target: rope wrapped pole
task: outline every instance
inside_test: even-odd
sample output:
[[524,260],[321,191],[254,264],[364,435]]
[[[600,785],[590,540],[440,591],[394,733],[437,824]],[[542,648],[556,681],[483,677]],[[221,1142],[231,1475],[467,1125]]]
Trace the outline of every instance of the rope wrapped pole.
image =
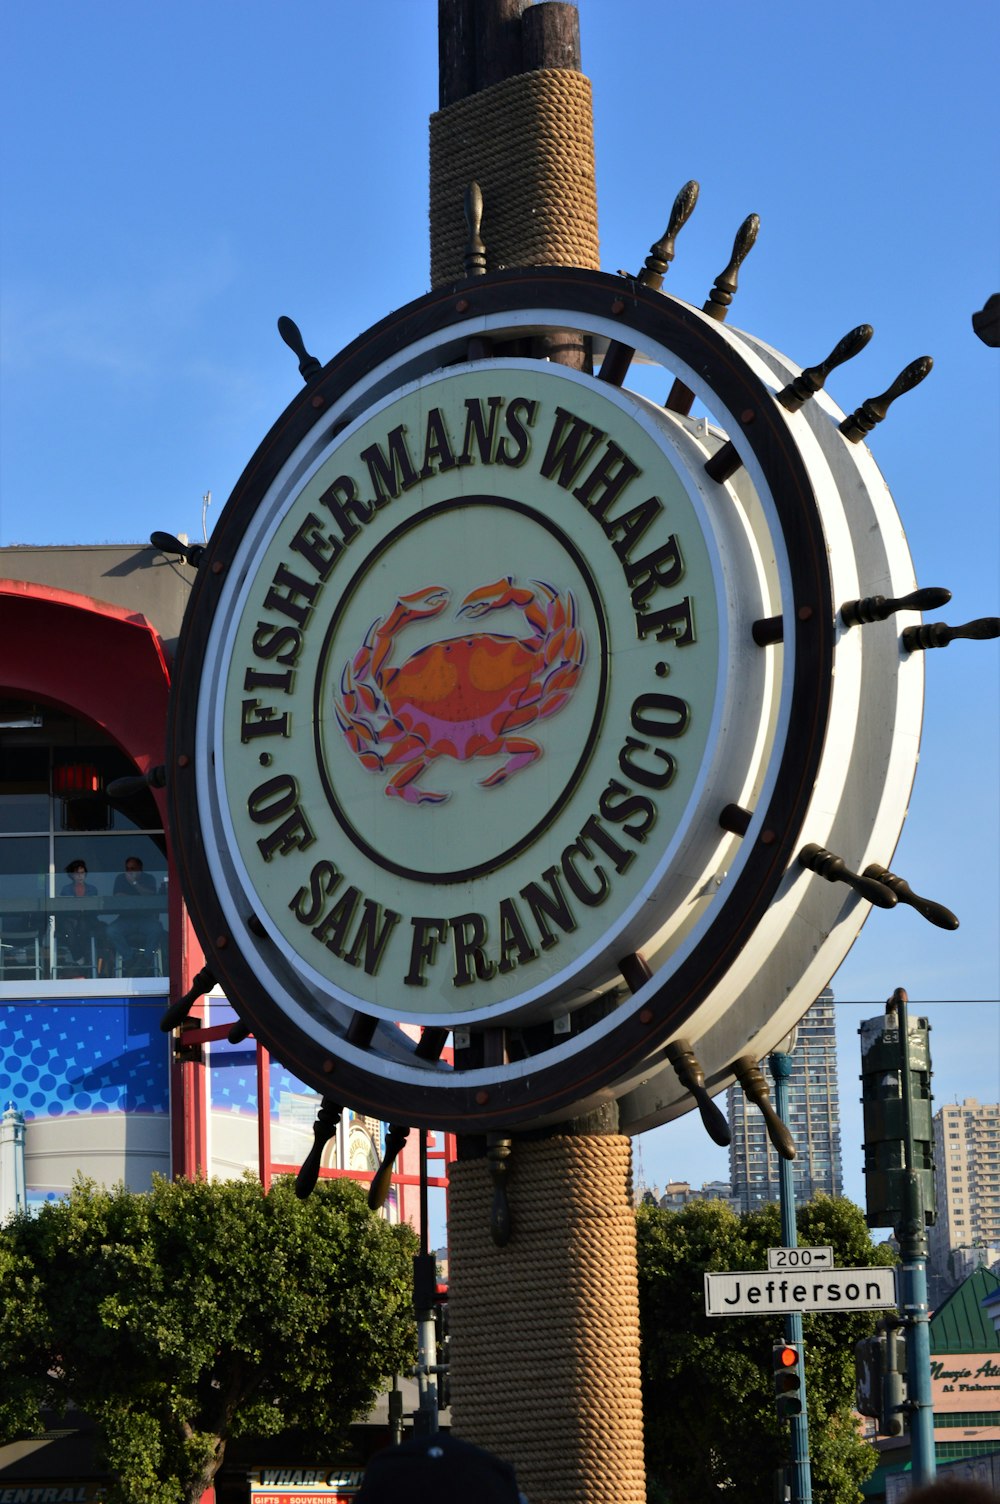
[[[491,1162],[485,1140],[460,1140],[458,1162],[450,1167],[449,1254],[450,1381],[454,1432],[511,1460],[533,1504],[645,1504],[634,1209],[631,1182],[631,1140],[617,1133],[617,1105],[611,1102],[587,1118],[563,1125],[546,1139],[518,1140],[503,1158],[504,1238],[494,1239],[497,1144]],[[482,238],[488,267],[550,265],[599,268],[591,86],[580,70],[579,13],[563,0],[439,0],[440,109],[430,121],[431,279],[436,287],[465,276],[469,230],[464,211],[466,188],[473,181],[482,189]],[[580,369],[591,369],[591,354],[578,331],[549,330],[532,342],[533,355]]]
[[452,1421],[455,1432],[514,1462],[522,1489],[533,1504],[645,1504],[635,1234],[631,1189],[631,1142],[626,1136],[588,1134],[517,1143],[511,1162],[509,1195],[515,1233],[507,1247],[497,1248],[490,1237],[491,1180],[486,1159],[466,1160],[451,1166],[449,1315]]
[[467,232],[462,200],[467,184],[475,179],[482,189],[484,204],[483,237],[487,246],[491,271],[502,266],[573,265],[595,268],[599,265],[594,164],[591,85],[583,75],[566,69],[542,68],[504,80],[431,116],[431,280],[434,287],[462,278]]
[[[440,109],[430,119],[430,206],[431,282],[436,287],[460,279],[464,274],[467,233],[462,199],[469,182],[478,182],[484,201],[483,235],[491,271],[504,266],[565,265],[599,267],[591,85],[580,69],[579,15],[576,6],[557,0],[535,5],[529,0],[439,0],[439,39]],[[535,355],[578,369],[589,368],[590,354],[578,333],[550,330],[535,341]]]

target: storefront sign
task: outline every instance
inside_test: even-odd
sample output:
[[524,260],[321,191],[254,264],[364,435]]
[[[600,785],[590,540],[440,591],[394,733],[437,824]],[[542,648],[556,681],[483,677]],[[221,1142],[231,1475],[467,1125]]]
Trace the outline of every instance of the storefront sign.
[[250,1476],[250,1504],[311,1504],[346,1504],[357,1496],[364,1478],[364,1468],[323,1467],[319,1468],[271,1467],[254,1470]]
[[932,1355],[930,1364],[934,1412],[939,1413],[982,1412],[1000,1412],[1000,1353],[994,1352],[989,1354],[967,1353]]
[[93,1483],[78,1483],[68,1484],[63,1480],[34,1480],[29,1483],[0,1484],[0,1504],[98,1504],[107,1497],[104,1485]]

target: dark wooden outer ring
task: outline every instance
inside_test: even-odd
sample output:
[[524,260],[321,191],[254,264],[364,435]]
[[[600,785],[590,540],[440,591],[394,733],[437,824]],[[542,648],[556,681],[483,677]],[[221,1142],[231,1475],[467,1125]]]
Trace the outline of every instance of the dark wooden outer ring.
[[[247,465],[213,532],[191,596],[177,652],[168,726],[169,825],[183,891],[208,964],[256,1036],[292,1071],[325,1095],[381,1119],[466,1132],[522,1126],[568,1109],[641,1069],[643,1060],[680,1027],[725,976],[763,918],[795,853],[822,755],[830,709],[835,623],[824,529],[808,468],[771,393],[719,330],[684,303],[606,273],[564,268],[533,268],[500,272],[438,289],[386,317],[347,346],[283,412]],[[396,1082],[381,1075],[377,1056],[366,1069],[332,1056],[273,1003],[226,920],[209,876],[195,796],[195,723],[204,655],[222,582],[250,519],[289,454],[334,404],[368,372],[427,336],[456,328],[454,350],[441,341],[435,363],[465,359],[468,318],[537,310],[557,311],[561,325],[590,330],[594,320],[614,318],[623,342],[632,334],[652,338],[699,373],[731,414],[753,411],[754,421],[735,437],[742,452],[752,451],[770,489],[789,559],[793,600],[782,603],[787,632],[795,632],[794,674],[789,723],[771,799],[759,829],[768,831],[768,842],[757,839],[709,931],[664,984],[614,1028],[564,1059],[547,1063],[545,1052],[533,1057],[531,1071],[490,1081],[485,1104],[483,1080],[463,1086],[460,1071],[443,1076],[428,1069],[426,1086]]]

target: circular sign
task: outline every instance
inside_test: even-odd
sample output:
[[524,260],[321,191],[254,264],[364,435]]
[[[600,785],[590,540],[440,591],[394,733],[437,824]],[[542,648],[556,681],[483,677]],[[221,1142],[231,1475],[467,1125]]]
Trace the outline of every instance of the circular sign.
[[[422,377],[336,435],[244,543],[256,555],[210,641],[203,690],[214,774],[205,791],[237,878],[280,955],[319,990],[385,1018],[449,1024],[512,1015],[571,989],[593,991],[619,976],[618,959],[647,943],[666,913],[690,901],[691,872],[676,872],[673,857],[707,823],[717,844],[717,808],[711,801],[722,716],[728,711],[727,761],[752,757],[760,711],[723,671],[733,573],[750,576],[752,562],[733,554],[739,529],[714,529],[698,490],[688,486],[648,405],[568,371],[522,360]],[[213,876],[228,886],[226,861],[218,857]]]
[[[783,358],[642,287],[623,310],[618,279],[554,268],[532,278],[503,273],[427,297],[370,331],[328,366],[271,431],[230,500],[201,566],[180,646],[171,713],[171,825],[188,902],[210,964],[244,1019],[301,1078],[375,1116],[444,1127],[538,1122],[613,1090],[643,1126],[672,1112],[683,1093],[664,1085],[663,1044],[681,1034],[713,1040],[706,1057],[718,1076],[768,1030],[788,1034],[819,971],[856,932],[868,907],[801,870],[794,857],[806,840],[824,845],[837,828],[856,723],[873,684],[908,707],[896,722],[919,727],[919,693],[900,698],[900,655],[884,637],[868,651],[835,624],[836,602],[855,594],[870,560],[899,588],[906,548],[870,542],[884,490],[865,451],[850,459],[826,412],[791,416],[774,398]],[[569,321],[600,339],[622,335],[701,395],[712,418],[682,419],[635,392],[540,359],[482,354],[484,339],[524,340]],[[906,795],[887,788],[888,754],[859,772],[863,840],[899,828]],[[727,438],[739,452],[727,476],[710,462]]]

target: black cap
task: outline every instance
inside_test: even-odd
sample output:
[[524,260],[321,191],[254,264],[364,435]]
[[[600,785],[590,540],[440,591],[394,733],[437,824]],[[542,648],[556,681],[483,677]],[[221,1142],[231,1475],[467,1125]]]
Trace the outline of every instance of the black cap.
[[519,1504],[520,1496],[514,1469],[510,1464],[475,1446],[443,1432],[411,1439],[401,1445],[377,1453],[368,1464],[364,1483],[357,1498],[357,1504],[471,1504]]

